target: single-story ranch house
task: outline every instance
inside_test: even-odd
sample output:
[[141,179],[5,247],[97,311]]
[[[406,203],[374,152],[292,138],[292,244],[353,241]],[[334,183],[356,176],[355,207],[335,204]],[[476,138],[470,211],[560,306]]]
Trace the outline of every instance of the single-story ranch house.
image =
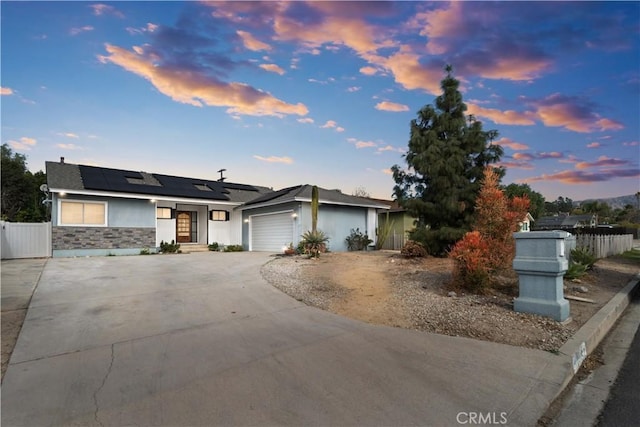
[[[261,186],[231,183],[223,180],[215,181],[65,163],[62,157],[60,162],[46,162],[47,184],[51,195],[52,257],[138,254],[143,249],[158,250],[161,241],[170,242],[174,240],[182,245],[205,245],[216,242],[222,245],[241,244],[245,250],[279,252],[291,243],[295,246],[303,233],[311,228],[311,185],[302,185],[277,191]],[[374,239],[377,225],[377,209],[387,209],[387,205],[368,199],[347,195],[337,190],[328,190],[319,188],[319,201],[318,228],[329,236],[328,248],[333,251],[347,251],[345,239],[352,229],[358,228]]]

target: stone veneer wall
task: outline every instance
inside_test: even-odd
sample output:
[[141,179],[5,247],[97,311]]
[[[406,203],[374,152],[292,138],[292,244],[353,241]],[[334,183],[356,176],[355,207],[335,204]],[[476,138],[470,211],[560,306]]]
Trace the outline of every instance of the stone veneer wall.
[[156,246],[156,228],[138,227],[64,227],[54,226],[52,229],[52,250],[59,250],[88,249],[114,249],[143,248],[147,247],[152,248]]

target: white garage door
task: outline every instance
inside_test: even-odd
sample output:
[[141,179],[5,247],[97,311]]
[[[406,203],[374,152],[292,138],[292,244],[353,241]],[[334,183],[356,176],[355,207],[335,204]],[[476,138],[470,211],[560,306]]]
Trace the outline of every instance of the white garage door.
[[291,212],[283,213],[254,216],[251,219],[251,251],[260,251],[281,252],[283,248],[293,241],[293,221]]

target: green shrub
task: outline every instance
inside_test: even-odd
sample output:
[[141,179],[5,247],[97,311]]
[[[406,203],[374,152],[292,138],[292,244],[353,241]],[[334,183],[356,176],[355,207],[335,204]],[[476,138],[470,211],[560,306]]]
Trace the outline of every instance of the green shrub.
[[219,251],[220,249],[220,245],[216,242],[214,242],[208,245],[209,252],[210,251]]
[[408,240],[405,244],[401,250],[401,255],[408,258],[424,257],[428,255],[427,251],[421,243],[412,240]]
[[409,234],[410,239],[419,243],[424,247],[429,255],[441,257],[446,256],[448,252],[464,235],[466,231],[448,227],[443,227],[439,229],[432,229],[425,227],[420,227],[410,231]]
[[173,240],[169,243],[162,241],[160,243],[160,252],[163,253],[180,253],[180,244],[177,243]]
[[240,252],[244,250],[243,246],[241,245],[228,245],[224,247],[224,252]]
[[590,253],[585,249],[579,248],[571,250],[570,262],[580,264],[584,266],[586,270],[591,270],[597,259],[595,256]]
[[145,247],[146,248],[141,249],[140,251],[140,255],[150,255],[151,253],[150,249]]
[[581,277],[586,274],[587,266],[580,263],[574,262],[570,262],[568,269],[564,276],[565,279],[572,280]]
[[328,236],[323,232],[319,230],[314,231],[307,231],[301,236],[304,249],[304,253],[308,255],[311,258],[318,258],[320,254],[326,252],[326,244],[329,240]]
[[369,238],[367,234],[360,232],[359,227],[355,229],[351,229],[350,235],[346,239],[347,246],[349,251],[360,250],[365,250],[369,244],[373,243],[373,240]]

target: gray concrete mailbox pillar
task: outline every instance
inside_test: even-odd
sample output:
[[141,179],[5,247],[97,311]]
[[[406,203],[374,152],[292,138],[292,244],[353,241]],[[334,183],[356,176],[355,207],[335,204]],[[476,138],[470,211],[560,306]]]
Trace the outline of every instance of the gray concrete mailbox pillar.
[[561,231],[539,231],[537,232],[522,232],[514,233],[516,244],[516,255],[513,262],[513,266],[519,277],[519,297],[514,300],[514,310],[518,312],[527,312],[549,317],[561,322],[569,318],[569,303],[563,296],[563,277],[568,267],[568,255],[564,240],[571,234]]

